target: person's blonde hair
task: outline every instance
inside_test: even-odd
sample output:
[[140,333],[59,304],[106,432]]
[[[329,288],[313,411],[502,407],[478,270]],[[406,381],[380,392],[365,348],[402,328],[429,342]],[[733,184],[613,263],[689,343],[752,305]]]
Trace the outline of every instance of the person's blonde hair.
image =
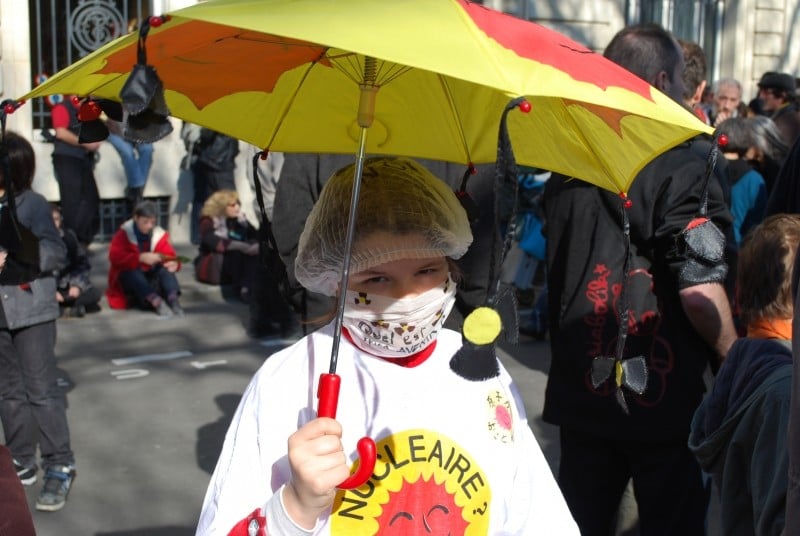
[[794,262],[800,239],[800,216],[792,214],[777,214],[767,218],[746,236],[739,254],[737,265],[737,296],[741,317],[745,324],[762,319],[789,319],[793,316],[792,275]]
[[201,216],[216,217],[224,217],[226,213],[225,211],[228,205],[239,201],[239,196],[237,192],[233,190],[220,190],[215,192],[207,199],[202,208],[201,212]]

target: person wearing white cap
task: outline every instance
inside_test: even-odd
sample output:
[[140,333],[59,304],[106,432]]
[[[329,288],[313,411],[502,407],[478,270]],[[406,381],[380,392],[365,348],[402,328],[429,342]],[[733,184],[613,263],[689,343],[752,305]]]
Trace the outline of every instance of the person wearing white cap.
[[[467,216],[451,188],[420,165],[406,158],[379,157],[365,160],[347,289],[340,289],[354,165],[343,167],[326,183],[301,235],[295,267],[297,278],[308,289],[331,296],[346,292],[337,373],[342,380],[337,419],[316,416],[317,377],[329,370],[334,326],[333,322],[269,358],[250,383],[235,414],[205,499],[197,534],[342,534],[487,534],[578,534],[577,528],[526,419],[520,396],[503,366],[481,378],[468,378],[454,371],[452,360],[464,346],[461,335],[442,326],[454,303],[457,274],[451,260],[461,257],[473,242]],[[367,482],[353,490],[336,488],[349,474],[355,459],[350,449],[365,435],[377,443],[377,462]]]

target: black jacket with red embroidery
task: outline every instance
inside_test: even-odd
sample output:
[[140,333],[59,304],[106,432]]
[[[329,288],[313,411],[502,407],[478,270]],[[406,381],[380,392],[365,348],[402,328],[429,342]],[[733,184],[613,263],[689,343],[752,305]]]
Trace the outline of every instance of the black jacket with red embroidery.
[[[686,438],[692,415],[704,392],[702,373],[714,352],[692,327],[681,306],[678,290],[691,284],[679,283],[679,274],[687,259],[680,246],[680,235],[690,221],[697,216],[704,187],[705,163],[686,142],[655,158],[639,173],[628,194],[633,206],[627,209],[631,232],[631,259],[627,287],[629,330],[623,358],[645,356],[649,375],[645,392],[640,396],[623,387],[630,415],[624,413],[616,400],[614,377],[594,389],[591,377],[591,361],[596,356],[614,356],[619,329],[618,310],[625,256],[625,244],[622,226],[620,197],[584,182],[555,176],[547,182],[544,197],[546,220],[548,281],[552,360],[545,399],[544,420],[561,426],[618,439]],[[708,216],[727,234],[731,221],[718,179],[710,178]]]

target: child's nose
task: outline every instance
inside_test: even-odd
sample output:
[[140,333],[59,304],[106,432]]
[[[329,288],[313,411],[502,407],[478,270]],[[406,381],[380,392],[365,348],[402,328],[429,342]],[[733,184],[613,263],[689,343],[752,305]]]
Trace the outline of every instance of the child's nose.
[[392,298],[397,299],[407,298],[406,299],[417,297],[422,292],[417,284],[413,281],[406,282],[396,282],[392,290]]

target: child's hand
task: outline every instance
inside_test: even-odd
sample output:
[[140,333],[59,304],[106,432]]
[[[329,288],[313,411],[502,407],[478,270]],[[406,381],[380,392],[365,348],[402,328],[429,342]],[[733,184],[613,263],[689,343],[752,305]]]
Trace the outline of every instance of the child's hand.
[[154,265],[159,263],[162,261],[162,257],[159,253],[151,252],[142,252],[139,256],[139,262],[148,265]]
[[342,429],[338,422],[329,418],[317,418],[304,425],[288,439],[288,456],[293,478],[284,490],[283,499],[288,514],[300,526],[310,529],[314,527],[318,517],[330,509],[336,492],[336,486],[347,478],[350,473],[341,441]]

